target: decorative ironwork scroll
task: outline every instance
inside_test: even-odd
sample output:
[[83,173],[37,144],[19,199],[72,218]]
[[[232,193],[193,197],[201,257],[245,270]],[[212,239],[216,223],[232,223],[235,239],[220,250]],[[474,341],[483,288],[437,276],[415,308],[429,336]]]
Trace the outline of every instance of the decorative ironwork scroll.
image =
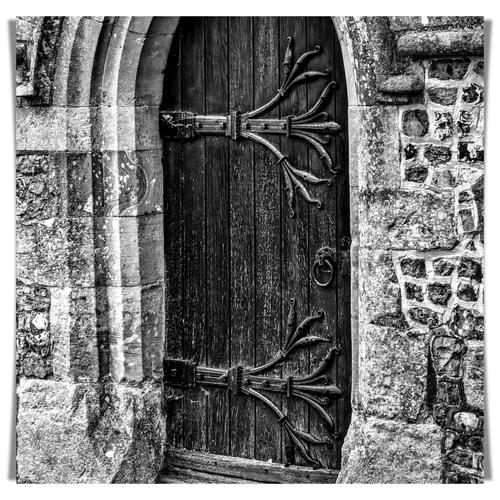
[[320,178],[303,169],[295,167],[277,146],[263,136],[267,134],[283,135],[307,141],[317,153],[328,171],[334,176],[338,170],[325,147],[331,136],[341,131],[341,126],[331,119],[329,115],[321,110],[329,100],[336,85],[334,81],[327,84],[317,102],[306,112],[298,116],[288,116],[280,119],[258,118],[281,102],[292,88],[318,78],[324,78],[330,76],[330,70],[320,71],[304,71],[304,67],[308,61],[321,52],[321,47],[317,44],[313,50],[306,52],[300,56],[292,67],[293,51],[293,37],[287,37],[288,45],[285,51],[283,81],[275,96],[265,104],[258,108],[248,112],[232,111],[226,116],[199,115],[185,111],[160,111],[160,124],[163,137],[170,140],[186,140],[205,135],[224,135],[236,140],[242,138],[251,140],[262,145],[274,154],[283,172],[290,217],[295,216],[295,194],[297,193],[309,203],[321,208],[323,203],[318,199],[312,197],[304,184],[331,184],[333,178]]
[[186,360],[166,359],[164,363],[165,382],[167,385],[187,388],[200,385],[227,388],[234,395],[244,395],[256,398],[269,408],[275,415],[278,421],[301,456],[314,468],[321,468],[321,463],[311,455],[308,446],[332,445],[330,440],[317,437],[307,432],[295,428],[284,412],[262,392],[272,392],[280,394],[288,398],[297,398],[303,400],[318,413],[333,439],[339,438],[333,419],[327,408],[333,398],[342,396],[342,390],[329,379],[325,372],[340,352],[338,347],[331,348],[316,370],[304,377],[290,377],[283,378],[264,375],[268,372],[286,362],[294,351],[323,342],[331,341],[331,339],[311,334],[309,330],[313,322],[324,319],[324,312],[320,311],[307,317],[297,325],[296,301],[292,298],[289,302],[290,306],[286,328],[287,336],[283,348],[267,363],[253,368],[234,366],[226,370],[217,368],[199,366],[194,362]]

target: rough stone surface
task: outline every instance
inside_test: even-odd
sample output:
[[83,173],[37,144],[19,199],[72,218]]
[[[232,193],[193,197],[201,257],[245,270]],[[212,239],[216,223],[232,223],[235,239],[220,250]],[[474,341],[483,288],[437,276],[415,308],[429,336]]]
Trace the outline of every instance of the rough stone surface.
[[464,77],[469,67],[470,59],[465,58],[461,59],[443,59],[431,60],[429,68],[429,77],[441,80],[459,80]]
[[[457,238],[455,229],[454,200],[451,195],[400,191],[377,191],[361,193],[360,202],[360,243],[365,246],[381,249],[386,248],[415,248],[421,250],[426,250],[434,248],[450,248],[456,244]],[[422,212],[422,206],[427,208]]]
[[64,155],[58,154],[53,155],[43,154],[33,155],[21,155],[17,157],[16,180],[16,215],[24,220],[35,219],[47,219],[64,215],[64,172],[65,168],[64,161]]
[[[162,72],[178,19],[126,19],[31,17],[18,21],[16,50],[17,134],[18,337],[19,413],[19,480],[25,482],[152,482],[161,465],[165,435],[160,388],[143,381],[161,380],[165,326],[164,307],[163,202],[162,151],[157,122],[163,84]],[[483,278],[484,71],[482,17],[415,16],[334,18],[344,58],[349,99],[349,151],[350,192],[354,248],[352,262],[354,316],[359,322],[359,363],[353,370],[355,412],[344,450],[341,482],[481,482],[483,473],[483,339],[484,335]],[[111,28],[117,39],[102,46],[102,29]],[[101,76],[94,53],[107,63]]]
[[114,483],[126,482],[147,483],[154,482],[162,464],[165,435],[165,425],[161,408],[162,392],[159,387],[147,384],[142,387],[129,387],[111,383],[95,384],[74,384],[59,382],[21,379],[18,389],[17,466],[18,481],[25,483]]
[[394,76],[389,76],[378,82],[378,90],[385,93],[404,94],[419,92],[424,89],[424,83],[422,77],[415,75],[392,75]]
[[414,110],[406,111],[403,115],[402,131],[404,135],[414,137],[422,137],[426,135],[428,131],[429,127],[429,121],[427,111],[418,109]]
[[363,335],[360,341],[359,354],[359,389],[360,397],[359,401],[365,415],[369,415],[390,419],[397,418],[413,422],[423,419],[428,413],[426,401],[428,341],[425,335],[414,334],[408,331],[403,334],[396,328],[367,325],[363,329]]
[[349,113],[350,125],[360,132],[354,143],[351,153],[350,162],[357,166],[360,189],[368,188],[375,189],[382,187],[386,188],[390,187],[398,188],[400,184],[399,177],[399,153],[400,149],[399,132],[397,120],[397,109],[393,107],[359,107],[351,109]]
[[50,288],[38,285],[18,285],[17,290],[17,372],[18,376],[44,378],[52,375],[52,360],[50,326]]
[[463,378],[464,390],[467,403],[476,409],[483,411],[484,405],[484,345],[482,341],[467,341],[467,351],[464,357],[464,373]]
[[443,105],[451,105],[456,102],[457,94],[457,88],[437,87],[432,87],[427,90],[429,99],[433,102]]
[[359,314],[360,320],[369,322],[383,315],[400,313],[401,308],[400,291],[392,264],[392,258],[390,252],[380,251],[373,251],[362,249],[359,253],[359,268],[360,272],[359,283],[359,290],[361,295],[367,298],[359,306]]
[[435,424],[410,424],[400,421],[379,419],[372,417],[364,418],[356,412],[353,416],[348,435],[343,447],[343,458],[341,470],[338,480],[339,483],[437,483],[441,482],[441,429]]
[[398,50],[402,55],[425,56],[429,57],[438,56],[442,54],[457,55],[482,55],[484,48],[484,33],[482,29],[473,29],[467,30],[464,29],[460,30],[435,31],[419,32],[409,32],[398,39]]

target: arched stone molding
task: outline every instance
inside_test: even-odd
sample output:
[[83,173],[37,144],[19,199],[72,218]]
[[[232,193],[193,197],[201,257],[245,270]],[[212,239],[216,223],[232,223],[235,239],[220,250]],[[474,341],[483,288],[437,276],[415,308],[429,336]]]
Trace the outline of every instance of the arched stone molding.
[[[33,95],[21,93],[17,111],[18,187],[18,247],[20,374],[20,474],[27,480],[63,477],[72,481],[153,480],[161,465],[164,441],[161,379],[164,329],[162,148],[158,134],[158,114],[163,88],[163,72],[178,18],[109,18],[77,17],[30,20],[39,49],[34,75],[42,75],[40,86],[33,82]],[[462,434],[482,440],[482,364],[482,303],[458,317],[438,330],[415,315],[405,285],[422,285],[424,278],[405,275],[407,259],[434,278],[434,259],[453,261],[468,262],[471,285],[481,280],[482,244],[482,127],[466,133],[458,133],[461,107],[482,119],[481,21],[476,18],[370,18],[334,17],[333,21],[342,47],[349,102],[349,151],[352,245],[351,249],[353,364],[352,372],[353,414],[344,448],[340,482],[398,482],[481,481],[483,451],[459,448]],[[92,416],[104,426],[99,442],[112,442],[104,427],[119,416],[126,413],[126,439],[104,473],[65,468],[60,448],[44,449],[59,465],[54,477],[49,461],[33,468],[29,458],[40,445],[30,440],[30,433],[40,433],[44,422],[55,421],[61,432],[79,422],[74,447],[88,462],[103,463],[106,450],[93,454],[87,431]],[[460,350],[460,363],[452,383],[443,379],[442,357]],[[75,418],[57,420],[45,402],[52,399],[73,410]],[[438,172],[455,168],[463,183],[445,187]],[[446,120],[438,124],[434,112],[449,112],[456,126],[449,137]],[[137,447],[151,451],[147,472],[141,464]],[[439,46],[422,52],[418,40],[437,40]],[[454,461],[457,456],[470,458],[471,466],[464,472]],[[451,37],[459,40],[460,53],[449,53]],[[138,425],[147,425],[150,433],[142,439],[136,431]],[[456,326],[474,327],[457,339]],[[33,324],[37,329],[37,346],[29,338]],[[451,96],[456,99],[451,105],[433,101]],[[460,30],[474,43],[461,43]],[[452,58],[449,68],[439,65]]]
[[[66,146],[56,145],[67,151],[78,170],[77,178],[86,184],[78,186],[79,195],[86,194],[86,199],[79,199],[79,207],[87,207],[83,217],[73,218],[74,213],[67,213],[72,225],[79,228],[67,234],[68,244],[78,244],[83,234],[87,239],[87,261],[76,272],[88,275],[87,286],[94,285],[93,297],[90,288],[84,291],[75,289],[67,293],[65,309],[71,311],[73,302],[80,303],[83,293],[87,299],[89,318],[95,306],[95,318],[82,334],[88,341],[73,344],[61,333],[64,345],[55,345],[57,356],[55,376],[95,378],[109,374],[116,380],[141,380],[145,378],[160,378],[163,344],[163,286],[162,183],[161,148],[158,133],[158,108],[163,88],[162,74],[176,21],[171,19],[131,18],[65,18],[63,24],[53,87],[53,109],[56,115],[66,115]],[[68,319],[54,313],[54,328],[63,331],[68,325],[57,324]],[[66,206],[74,205],[75,189],[67,191]],[[98,343],[93,341],[97,331]],[[95,252],[94,263],[90,257]]]

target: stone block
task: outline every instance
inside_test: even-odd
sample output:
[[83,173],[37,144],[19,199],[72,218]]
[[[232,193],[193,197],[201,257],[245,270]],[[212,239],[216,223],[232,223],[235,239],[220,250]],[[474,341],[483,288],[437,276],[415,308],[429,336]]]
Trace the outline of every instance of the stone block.
[[93,187],[91,153],[72,153],[67,153],[66,164],[68,217],[93,217],[93,198],[92,193]]
[[17,478],[20,483],[154,483],[162,465],[165,442],[165,421],[162,412],[162,392],[160,387],[150,384],[137,388],[114,384],[74,384],[50,381],[21,380],[18,387],[17,443]]
[[[367,16],[361,17],[348,16],[337,18],[338,22],[337,32],[340,39],[344,39],[349,49],[349,57],[353,64],[352,72],[358,76],[352,81],[356,88],[350,97],[350,103],[357,102],[361,104],[370,105],[374,104],[379,96],[376,85],[377,75],[390,73],[393,56],[392,45],[386,42],[394,37],[387,20],[379,16]],[[370,43],[365,42],[370,39]]]
[[475,83],[472,83],[462,89],[462,101],[468,104],[479,104],[483,103],[484,99],[484,87]]
[[67,135],[66,140],[66,148],[70,151],[90,151],[91,147],[91,115],[89,107],[67,107],[66,110]]
[[477,339],[482,340],[484,336],[484,319],[483,314],[479,311],[464,308],[460,306],[455,306],[451,314],[450,327],[453,334],[462,338],[471,339]]
[[378,323],[389,315],[395,316],[401,312],[401,303],[400,290],[394,270],[391,252],[360,249],[359,254],[359,280],[358,284],[360,293],[363,298],[359,305],[359,316],[362,321],[370,322],[374,321]]
[[[147,37],[135,31],[131,31],[127,30],[123,39],[123,47],[121,51],[121,56],[119,65],[116,94],[116,103],[120,106],[135,106],[136,86],[138,67],[141,62],[141,54]],[[148,25],[151,21],[146,19],[144,25]],[[152,74],[150,78],[154,78]],[[137,22],[132,23],[137,25]],[[116,29],[116,26],[113,35]]]
[[377,87],[380,92],[391,94],[401,94],[405,95],[419,92],[424,89],[424,82],[422,76],[418,74],[414,75],[410,74],[401,74],[399,75],[390,75],[379,78]]
[[430,62],[428,74],[429,78],[435,78],[441,80],[459,80],[463,78],[467,72],[470,63],[470,59],[466,58],[460,59],[437,59]]
[[63,84],[67,86],[67,92],[57,92],[66,101],[62,101],[62,105],[66,104],[69,106],[89,106],[90,102],[91,81],[94,58],[87,56],[95,53],[96,48],[103,25],[101,21],[85,17],[73,18],[67,19],[68,23],[73,19],[78,23],[74,28],[75,36],[71,46],[66,50],[71,51],[71,62],[68,66],[67,71],[66,80]]
[[465,354],[463,364],[464,368],[463,381],[466,400],[468,404],[477,409],[484,410],[484,345],[483,341],[473,340],[467,341],[467,351]]
[[53,372],[56,378],[62,380],[74,380],[82,382],[95,381],[99,375],[99,361],[97,332],[96,325],[96,293],[95,288],[55,288],[51,290],[52,296],[50,314],[50,330],[52,341]]
[[435,166],[441,164],[448,163],[451,159],[451,152],[449,147],[445,146],[435,146],[431,145],[426,147],[424,153],[424,157],[430,164]]
[[89,217],[77,218],[67,218],[68,265],[69,271],[69,283],[73,286],[94,286],[95,282],[94,243],[94,230],[93,219]]
[[427,335],[417,335],[412,332],[403,333],[396,328],[362,324],[360,330],[359,359],[359,403],[364,414],[378,417],[391,419],[396,418],[412,422],[425,419],[429,413],[426,404],[427,392],[427,376],[428,344]]
[[436,424],[409,424],[405,422],[387,420],[371,417],[366,418],[355,412],[342,450],[342,466],[337,483],[384,483],[388,484],[411,483],[441,483],[441,430]]
[[[448,112],[435,111],[432,115],[432,123],[433,121],[432,131],[435,137],[441,141],[449,138],[453,135],[454,131],[453,119],[452,114]],[[444,97],[443,100],[444,103]]]
[[159,106],[140,106],[135,108],[135,126],[136,134],[134,144],[134,149],[143,150],[147,150],[151,149],[156,150],[162,150],[162,145],[159,133]]
[[160,213],[163,206],[163,179],[162,150],[147,150],[145,151],[101,151],[92,153],[92,170],[94,174],[94,207],[96,216],[131,216]]
[[163,374],[162,368],[164,343],[164,290],[163,285],[148,286],[106,287],[99,287],[95,289],[96,299],[96,313],[97,335],[99,340],[100,366],[102,371],[111,373],[115,380],[141,381],[146,378],[161,379]]
[[66,149],[66,109],[61,107],[18,107],[16,110],[16,148],[18,152],[27,151],[62,151]]
[[144,376],[161,380],[163,377],[163,364],[165,333],[165,316],[164,312],[165,296],[164,285],[155,285],[153,286],[143,286],[141,292],[141,333],[143,341],[143,364]]
[[482,28],[476,28],[472,29],[457,29],[438,31],[437,30],[408,32],[399,38],[397,44],[397,50],[401,55],[419,57],[437,57],[445,55],[453,56],[474,55],[483,55],[484,51],[484,32]]
[[17,264],[17,278],[26,283],[36,283],[48,286],[65,286],[69,280],[67,229],[67,219],[53,218],[45,221],[35,221],[28,223],[18,221],[16,234],[17,238],[16,246]]
[[405,167],[405,180],[411,182],[415,182],[421,184],[425,182],[428,176],[428,167],[424,165],[413,165]]
[[94,222],[95,268],[95,280],[96,286],[121,286],[120,238],[120,217],[95,217]]
[[[455,427],[459,430],[468,434],[472,433],[476,431],[481,428],[481,420],[476,414],[469,412],[456,412],[453,416],[453,423]],[[478,446],[473,446],[474,449]]]
[[39,219],[49,219],[64,216],[66,200],[64,194],[66,190],[65,167],[65,159],[64,154],[23,154],[17,156],[16,177],[16,215],[24,220]]
[[462,376],[462,361],[466,348],[463,340],[455,337],[443,335],[439,335],[434,337],[431,343],[431,354],[433,362],[433,367],[435,372],[438,377],[446,377],[456,379]]
[[350,161],[351,165],[356,165],[360,189],[379,189],[397,188],[400,184],[400,171],[399,167],[400,149],[399,129],[397,108],[388,106],[376,106],[371,107],[349,107],[349,114],[350,127],[359,132],[351,149],[351,156]]
[[143,361],[143,350],[150,347],[143,337],[141,318],[141,286],[135,286],[133,287],[123,287],[117,290],[121,295],[122,311],[122,317],[118,319],[121,321],[120,327],[123,346],[122,345],[123,352],[121,357],[123,358],[123,377],[127,380],[135,380],[139,381],[144,378]]
[[429,120],[428,115],[426,110],[422,109],[417,109],[413,110],[409,110],[402,113],[402,133],[409,137],[421,137],[425,136],[428,132],[429,128]]
[[17,304],[16,311],[17,333],[16,338],[17,372],[18,376],[43,378],[52,375],[52,360],[49,311],[50,312],[51,293],[48,287],[37,285],[17,285]]
[[164,257],[163,252],[163,215],[150,215],[135,217],[103,217],[95,219],[95,252],[96,284],[101,285],[126,286],[143,285],[163,282]]
[[452,105],[456,102],[458,89],[455,87],[431,87],[427,89],[427,93],[429,100],[433,102],[438,104],[447,106]]
[[54,218],[45,220],[38,220],[27,223],[18,221],[17,228],[17,260],[18,278],[27,283],[37,283],[49,286],[57,286],[62,287],[72,285],[92,286],[94,282],[94,265],[93,224],[91,218]]
[[92,381],[97,380],[99,373],[99,365],[98,344],[96,330],[96,301],[94,288],[75,288],[70,290],[68,297],[69,303],[69,328],[65,333],[69,338],[70,371],[70,375],[74,380],[81,381]]
[[142,57],[141,62],[138,68],[135,90],[135,104],[138,106],[144,105],[153,106],[160,106],[163,95],[163,84],[164,78],[162,74],[167,63],[167,59],[174,36],[168,33],[175,29],[179,20],[171,17],[155,17],[150,27],[150,31],[147,36],[144,45],[144,53],[151,55],[148,58]]
[[135,174],[137,181],[135,190],[132,189],[127,196],[134,203],[125,209],[121,211],[121,215],[138,215],[157,214],[163,211],[163,177],[162,150],[156,150],[153,149],[144,151],[137,151],[133,160],[136,166],[135,170]]
[[452,248],[457,242],[455,223],[455,203],[453,193],[437,193],[418,191],[375,191],[360,193],[360,247],[383,249],[408,249],[427,250],[439,248]]

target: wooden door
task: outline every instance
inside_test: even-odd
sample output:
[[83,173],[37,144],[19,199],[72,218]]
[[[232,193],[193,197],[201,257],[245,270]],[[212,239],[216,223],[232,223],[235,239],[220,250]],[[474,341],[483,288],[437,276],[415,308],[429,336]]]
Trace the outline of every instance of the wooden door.
[[[166,279],[166,376],[168,440],[173,463],[188,462],[204,475],[203,453],[257,460],[251,467],[264,463],[261,475],[251,475],[247,480],[269,479],[269,464],[287,464],[285,480],[334,480],[334,471],[340,467],[340,450],[350,416],[350,285],[348,168],[346,152],[347,98],[339,43],[330,18],[216,18],[184,18],[177,30],[165,72],[164,100],[160,116],[164,146],[165,247]],[[271,101],[267,110],[251,113]],[[194,450],[188,460],[184,450]],[[234,474],[244,481],[243,472]]]

